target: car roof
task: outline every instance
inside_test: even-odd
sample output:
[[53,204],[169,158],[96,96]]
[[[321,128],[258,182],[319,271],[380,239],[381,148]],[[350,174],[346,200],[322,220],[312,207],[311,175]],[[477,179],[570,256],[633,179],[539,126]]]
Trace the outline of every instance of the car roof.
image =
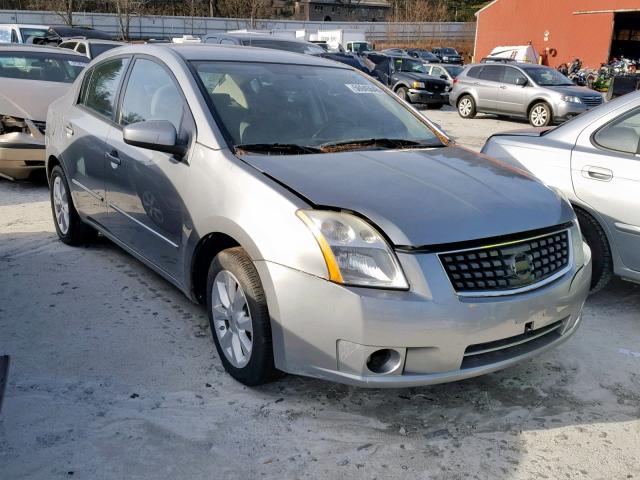
[[86,59],[86,56],[72,50],[64,50],[57,47],[49,46],[44,46],[21,44],[0,44],[0,52],[16,52],[49,53],[53,54],[72,55],[76,56],[80,58]]
[[27,28],[41,29],[48,30],[50,27],[50,25],[34,24],[20,24],[2,23],[4,24],[0,24],[0,27],[5,27],[10,26],[8,27]]
[[153,55],[161,59],[168,56],[177,55],[188,61],[208,60],[213,61],[255,62],[264,63],[282,63],[303,65],[320,66],[349,69],[349,66],[315,56],[272,49],[255,47],[232,45],[202,44],[129,44],[110,50],[99,58],[104,59],[108,56],[125,54],[146,53]]

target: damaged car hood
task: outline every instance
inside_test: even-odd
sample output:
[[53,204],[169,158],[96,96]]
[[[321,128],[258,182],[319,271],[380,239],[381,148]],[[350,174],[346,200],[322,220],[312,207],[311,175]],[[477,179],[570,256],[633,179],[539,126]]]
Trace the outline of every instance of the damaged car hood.
[[293,190],[317,207],[327,207],[357,212],[367,218],[381,229],[395,246],[429,246],[505,235],[557,225],[573,219],[571,207],[553,192],[533,177],[510,165],[460,147],[445,147],[419,150],[374,150],[302,155],[242,155],[242,159],[264,173]]
[[0,78],[0,114],[38,121],[45,121],[49,104],[56,100],[65,94],[72,84],[57,82],[30,80],[7,78]]

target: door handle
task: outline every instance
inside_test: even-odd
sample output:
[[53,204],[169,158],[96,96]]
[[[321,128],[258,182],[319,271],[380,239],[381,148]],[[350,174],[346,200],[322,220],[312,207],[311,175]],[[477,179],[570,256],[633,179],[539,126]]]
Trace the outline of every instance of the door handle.
[[64,128],[67,136],[70,137],[74,135],[74,130],[71,124],[66,124]]
[[583,175],[587,178],[602,181],[610,181],[613,177],[613,172],[609,169],[604,168],[600,167],[588,166],[582,170]]
[[501,84],[500,89],[505,89],[508,87],[504,85],[502,85]]
[[118,152],[114,150],[115,151],[105,153],[106,158],[110,161],[112,168],[117,168],[120,164],[121,166],[121,160],[119,157]]
[[474,86],[478,86],[481,84],[478,82],[474,82],[473,84]]

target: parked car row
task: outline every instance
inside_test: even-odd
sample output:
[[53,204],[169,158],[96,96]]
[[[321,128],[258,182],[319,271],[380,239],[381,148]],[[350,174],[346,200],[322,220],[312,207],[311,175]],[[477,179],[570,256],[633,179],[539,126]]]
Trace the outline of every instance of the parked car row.
[[[577,330],[588,290],[601,288],[612,273],[638,281],[640,225],[636,192],[640,180],[635,159],[640,145],[640,93],[596,108],[559,127],[493,136],[480,155],[456,145],[442,130],[407,104],[412,101],[438,107],[450,100],[457,108],[465,97],[482,104],[471,90],[458,95],[461,82],[492,84],[499,92],[510,75],[517,75],[512,85],[522,89],[546,88],[566,96],[580,96],[563,85],[544,85],[547,73],[516,66],[514,71],[488,70],[491,78],[479,78],[485,68],[510,69],[512,64],[475,64],[454,75],[442,64],[428,64],[405,53],[368,52],[360,69],[351,67],[347,58],[323,58],[328,52],[299,51],[300,45],[235,33],[232,46],[221,42],[227,35],[216,37],[216,45],[127,45],[104,52],[89,64],[76,39],[73,49],[45,47],[0,47],[0,83],[30,92],[1,97],[0,168],[13,172],[45,164],[56,233],[68,245],[85,244],[100,232],[207,308],[214,342],[225,369],[245,385],[260,385],[284,371],[363,386],[413,386],[457,380],[501,369],[561,344]],[[39,108],[50,104],[46,118],[30,108],[31,90],[40,92]],[[456,99],[449,100],[449,81],[453,82]],[[478,78],[467,75],[476,67]]]

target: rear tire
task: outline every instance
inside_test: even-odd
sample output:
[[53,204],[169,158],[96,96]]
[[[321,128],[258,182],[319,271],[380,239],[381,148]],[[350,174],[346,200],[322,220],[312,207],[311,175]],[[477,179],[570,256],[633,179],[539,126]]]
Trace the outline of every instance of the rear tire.
[[95,239],[97,235],[97,231],[88,225],[82,222],[73,204],[71,195],[66,176],[61,166],[57,165],[52,170],[50,178],[50,199],[55,229],[60,240],[64,243],[70,245],[81,245],[89,243]]
[[221,361],[225,369],[234,379],[248,386],[255,386],[269,382],[279,376],[274,364],[270,318],[265,295],[257,270],[245,250],[239,246],[221,251],[213,260],[208,271],[207,286],[207,307],[213,339]]
[[604,288],[610,280],[612,276],[613,264],[611,250],[606,235],[600,225],[592,216],[581,210],[577,209],[575,211],[578,219],[584,240],[590,247],[592,254],[592,275],[590,292],[595,293]]
[[459,115],[463,118],[471,119],[475,117],[476,113],[476,107],[475,102],[472,96],[468,95],[464,95],[457,101],[457,108]]
[[543,102],[538,102],[530,109],[529,114],[529,123],[534,127],[545,127],[549,125],[553,122],[553,114],[551,109],[547,103]]

